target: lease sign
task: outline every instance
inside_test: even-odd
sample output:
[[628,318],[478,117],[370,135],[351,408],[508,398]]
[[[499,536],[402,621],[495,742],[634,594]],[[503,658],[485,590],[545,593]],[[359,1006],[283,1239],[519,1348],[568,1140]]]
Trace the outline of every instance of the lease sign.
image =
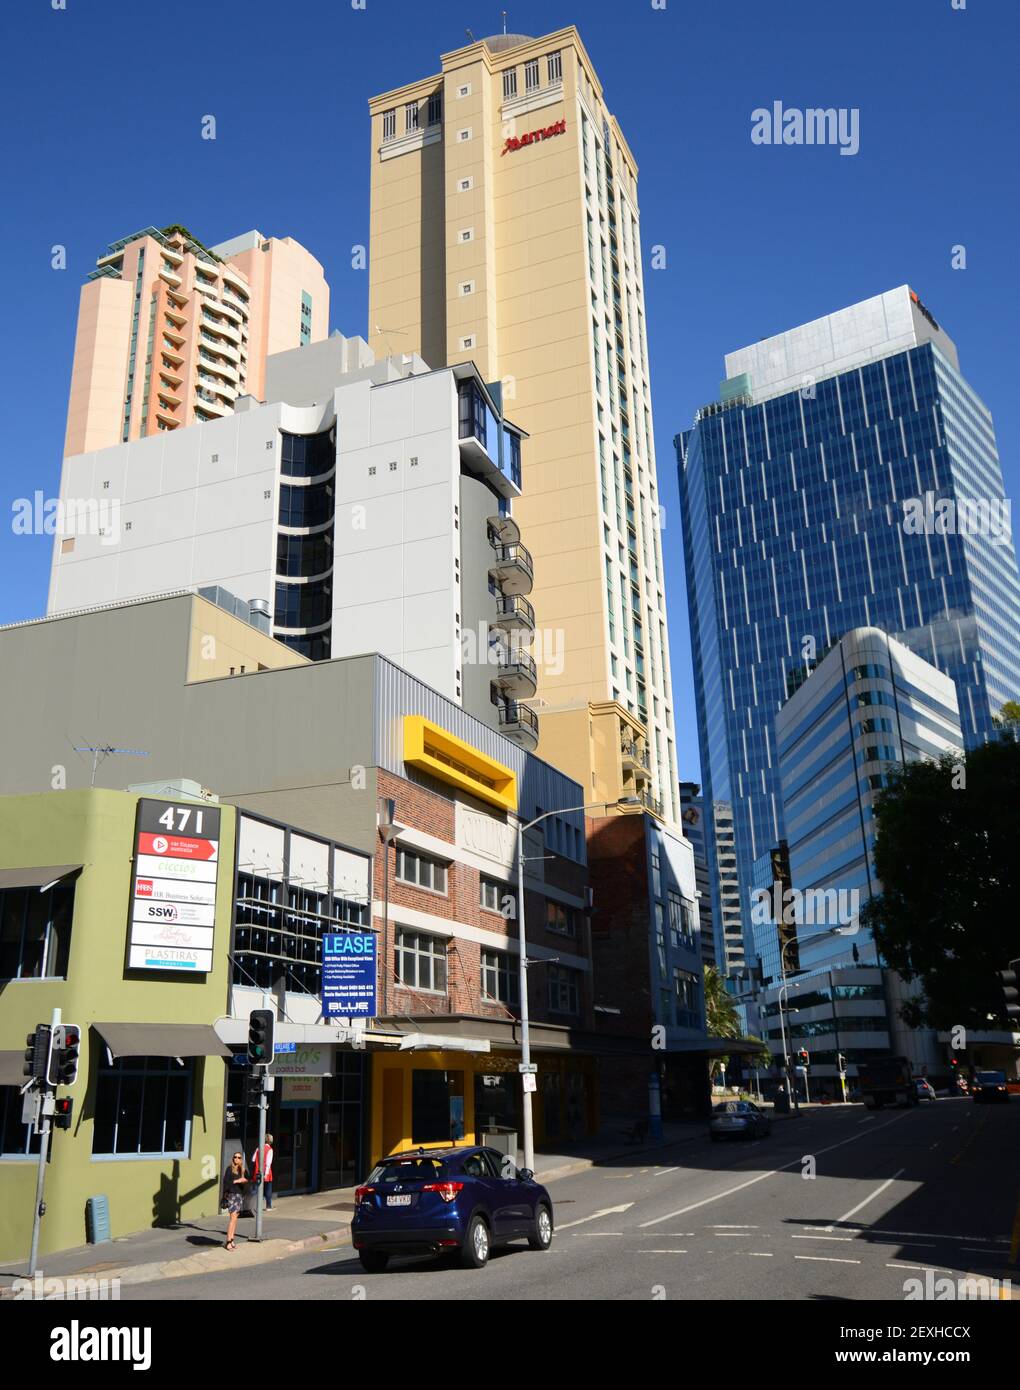
[[211,971],[216,902],[220,809],[204,805],[143,799],[139,800],[135,832],[127,963],[129,969],[203,973]]

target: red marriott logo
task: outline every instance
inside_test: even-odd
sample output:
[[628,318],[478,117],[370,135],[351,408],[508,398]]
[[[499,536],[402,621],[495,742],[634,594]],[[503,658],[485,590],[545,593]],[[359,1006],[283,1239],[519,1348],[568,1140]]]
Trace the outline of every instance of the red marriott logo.
[[506,139],[503,153],[516,150],[523,146],[534,144],[551,137],[565,133],[566,127],[566,118],[562,119],[550,126],[529,132],[519,137],[510,136]]

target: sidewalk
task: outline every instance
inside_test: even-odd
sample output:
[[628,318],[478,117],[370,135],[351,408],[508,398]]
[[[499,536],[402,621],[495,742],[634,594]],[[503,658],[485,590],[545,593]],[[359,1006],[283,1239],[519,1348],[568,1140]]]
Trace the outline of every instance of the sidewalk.
[[[262,1243],[254,1243],[254,1217],[242,1217],[237,1227],[237,1249],[230,1253],[223,1248],[227,1217],[222,1215],[198,1219],[173,1228],[152,1228],[96,1245],[89,1245],[41,1257],[40,1270],[45,1277],[95,1277],[135,1285],[171,1278],[264,1264],[311,1248],[348,1243],[354,1191],[348,1188],[299,1196],[274,1198],[273,1209],[264,1215]],[[641,1162],[705,1135],[705,1121],[697,1120],[663,1125],[663,1138],[628,1142],[625,1132],[633,1121],[607,1121],[600,1136],[535,1155],[538,1181],[553,1182],[601,1164]],[[27,1277],[27,1261],[0,1263],[0,1300],[14,1297],[14,1280]]]

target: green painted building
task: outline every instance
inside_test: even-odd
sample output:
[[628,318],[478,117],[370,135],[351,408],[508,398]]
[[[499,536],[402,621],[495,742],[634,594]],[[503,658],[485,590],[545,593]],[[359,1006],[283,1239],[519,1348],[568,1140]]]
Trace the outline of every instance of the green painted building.
[[[136,838],[141,834],[140,796],[133,792],[95,789],[0,797],[0,1259],[19,1262],[29,1255],[39,1143],[21,1121],[24,1052],[27,1034],[60,1008],[63,1020],[83,1029],[78,1081],[59,1095],[74,1097],[71,1127],[52,1135],[39,1254],[85,1244],[87,1200],[103,1194],[108,1200],[113,1237],[159,1223],[210,1216],[219,1209],[226,1053],[211,1024],[226,1013],[237,811],[231,806],[175,801],[175,830],[186,812],[200,810],[219,833],[214,863],[194,871],[206,881],[188,892],[205,903],[201,938],[218,944],[209,954],[128,946],[134,911]],[[134,939],[186,941],[187,931],[136,929]],[[150,818],[172,803],[144,798]],[[145,865],[138,859],[138,893],[154,891],[140,880]],[[164,845],[150,836],[146,848],[160,852]]]

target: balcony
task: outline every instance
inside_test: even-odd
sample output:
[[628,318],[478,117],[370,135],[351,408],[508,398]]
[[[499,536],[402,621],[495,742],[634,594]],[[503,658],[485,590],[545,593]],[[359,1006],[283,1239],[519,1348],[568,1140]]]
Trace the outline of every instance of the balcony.
[[514,544],[519,543],[521,538],[520,529],[514,518],[510,515],[501,513],[487,517],[488,528],[499,544]]
[[491,626],[504,631],[513,631],[528,635],[520,640],[530,641],[535,628],[535,612],[531,603],[524,597],[517,595],[502,596],[497,599],[497,612]]
[[647,749],[643,748],[636,740],[624,738],[621,744],[621,755],[624,768],[629,770],[639,775],[650,775],[650,759]]
[[511,544],[507,545],[495,544],[493,548],[494,556],[491,571],[506,596],[514,596],[528,594],[533,589],[534,578],[533,559],[527,548],[519,544]]
[[495,683],[503,695],[517,699],[533,697],[537,690],[537,669],[534,659],[525,652],[499,647],[495,652],[497,664]]
[[499,707],[499,727],[501,732],[527,751],[534,751],[538,744],[539,735],[537,715],[531,708],[512,699]]

